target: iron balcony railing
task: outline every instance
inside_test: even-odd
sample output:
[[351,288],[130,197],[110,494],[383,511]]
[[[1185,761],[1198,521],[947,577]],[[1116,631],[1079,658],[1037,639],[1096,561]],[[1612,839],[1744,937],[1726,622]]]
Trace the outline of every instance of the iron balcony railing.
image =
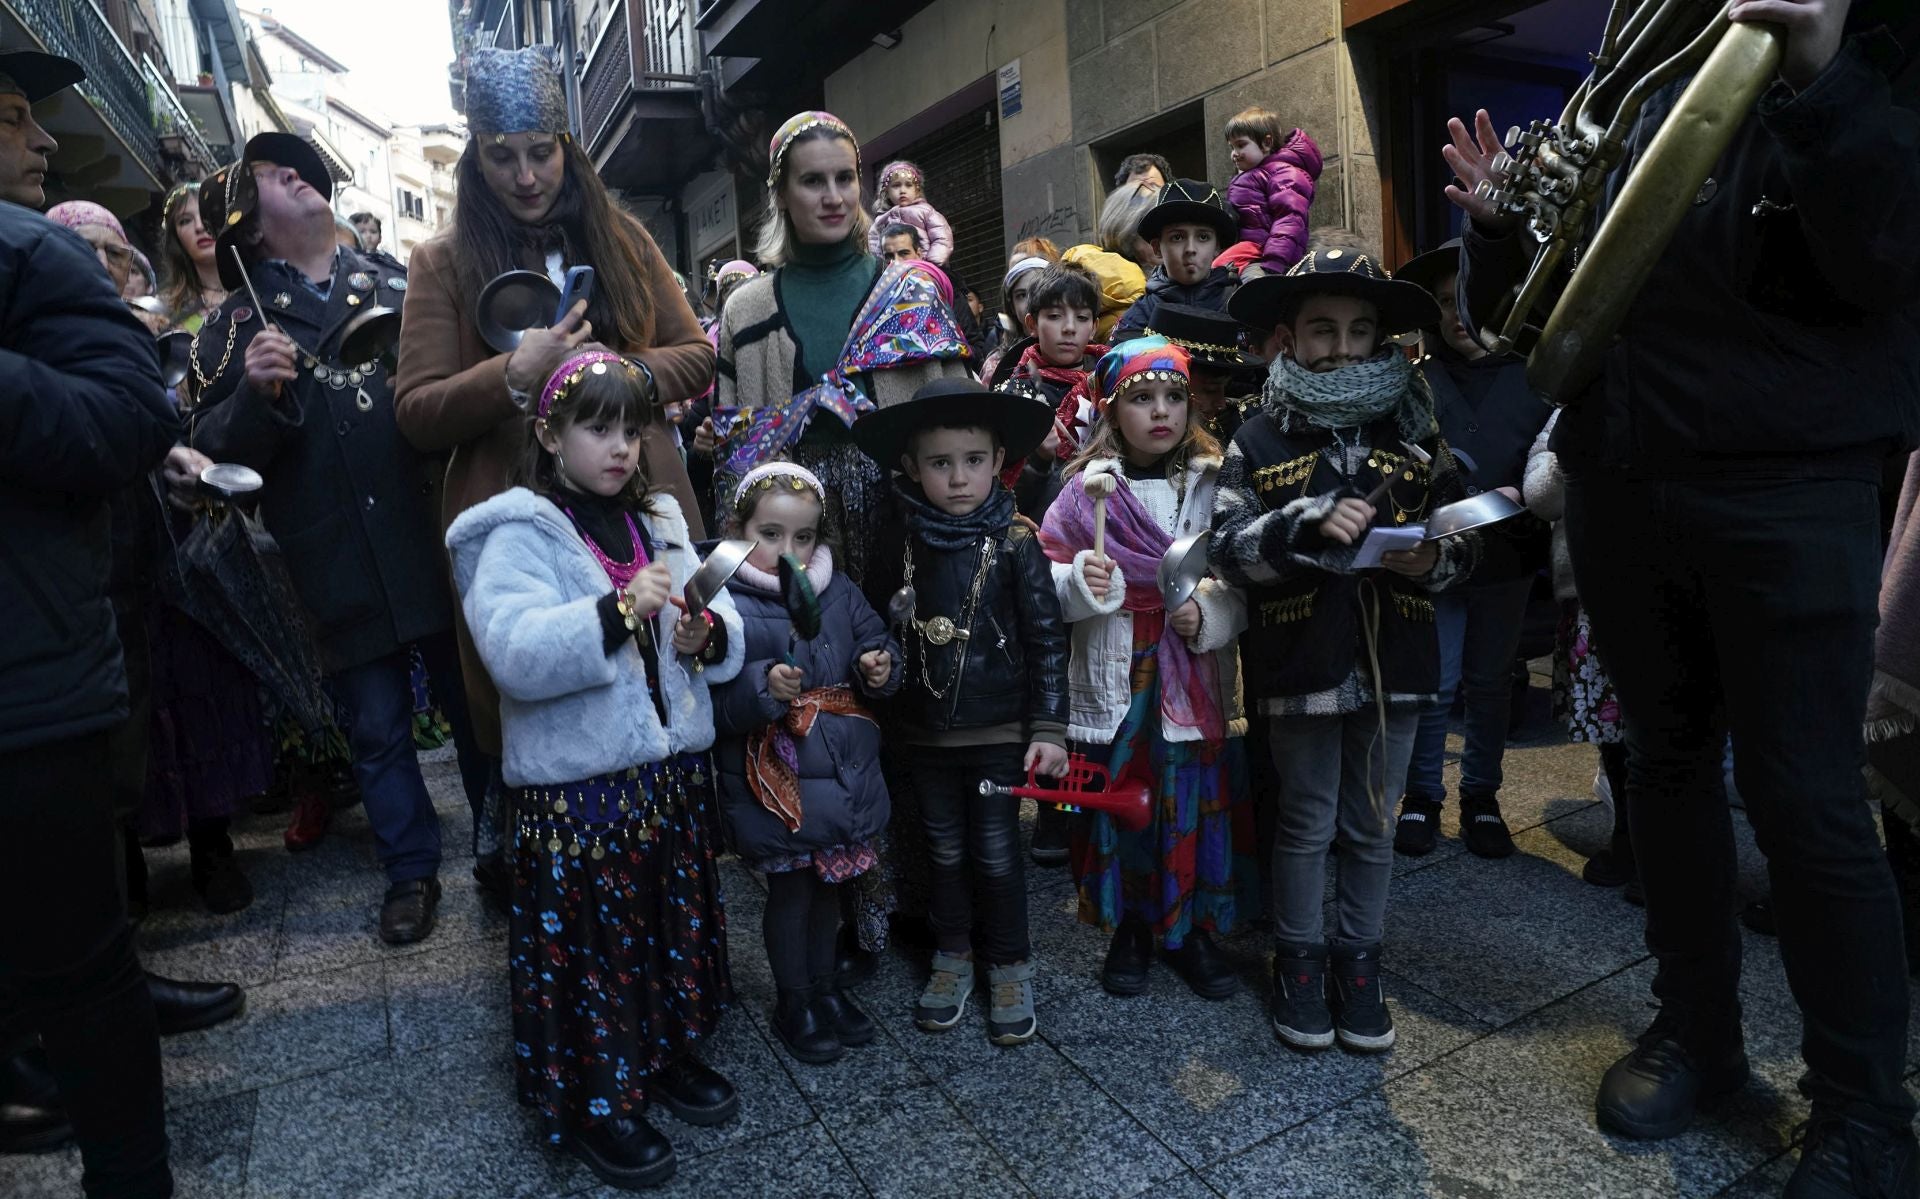
[[192,177],[196,179],[211,173],[219,164],[200,126],[186,110],[177,93],[150,60],[142,59],[141,64],[150,104],[149,113],[152,126],[161,138],[179,138],[180,152]]
[[140,165],[153,178],[165,184],[179,181],[174,176],[188,177],[197,166],[185,166],[185,172],[171,170],[159,138],[164,134],[180,135],[186,157],[200,156],[203,174],[213,168],[211,151],[167,84],[150,68],[136,61],[117,36],[94,0],[0,0],[52,52],[76,60],[87,74],[77,88]]
[[606,18],[580,76],[582,129],[590,152],[597,152],[626,95],[637,90],[696,89],[702,57],[691,4],[686,0],[616,0]]

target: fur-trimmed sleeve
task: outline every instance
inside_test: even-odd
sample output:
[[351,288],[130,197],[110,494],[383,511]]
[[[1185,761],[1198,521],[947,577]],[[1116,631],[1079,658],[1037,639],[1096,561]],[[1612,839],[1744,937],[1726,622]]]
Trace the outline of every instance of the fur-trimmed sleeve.
[[1078,551],[1070,562],[1052,562],[1051,570],[1064,621],[1069,624],[1118,612],[1124,600],[1126,583],[1118,563],[1114,563],[1106,600],[1096,599],[1089,590],[1083,573],[1085,564],[1093,558],[1091,548]]
[[1537,436],[1528,454],[1523,481],[1523,500],[1535,516],[1550,523],[1559,521],[1564,514],[1565,486],[1557,455],[1548,448],[1551,435],[1557,424],[1559,411],[1555,410]]
[[1201,579],[1193,597],[1200,609],[1202,620],[1199,632],[1189,640],[1189,648],[1197,653],[1219,651],[1231,646],[1247,626],[1247,605],[1244,591],[1214,578]]
[[1336,496],[1302,496],[1277,509],[1266,510],[1260,501],[1245,453],[1237,440],[1229,448],[1216,485],[1209,559],[1214,574],[1228,583],[1242,587],[1275,585],[1310,569],[1342,574],[1350,568],[1358,546],[1333,544],[1320,536],[1316,528],[1335,507]]

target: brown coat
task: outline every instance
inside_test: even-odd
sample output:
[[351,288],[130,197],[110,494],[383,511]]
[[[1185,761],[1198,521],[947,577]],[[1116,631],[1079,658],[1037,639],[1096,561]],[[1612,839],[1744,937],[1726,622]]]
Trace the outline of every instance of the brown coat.
[[[422,453],[448,456],[440,514],[443,531],[461,512],[509,489],[508,476],[526,447],[528,417],[510,401],[505,378],[506,356],[487,347],[474,323],[471,296],[462,296],[451,259],[457,248],[450,230],[417,247],[411,256],[395,391],[396,419],[401,433]],[[655,327],[618,349],[643,361],[655,377],[662,403],[691,399],[705,391],[714,377],[714,354],[663,256],[641,227],[650,293],[655,301]],[[642,440],[645,468],[653,486],[672,491],[696,538],[704,536],[694,491],[664,420],[657,420]],[[496,756],[501,752],[497,694],[474,649],[463,619],[455,620],[475,733],[482,749]]]

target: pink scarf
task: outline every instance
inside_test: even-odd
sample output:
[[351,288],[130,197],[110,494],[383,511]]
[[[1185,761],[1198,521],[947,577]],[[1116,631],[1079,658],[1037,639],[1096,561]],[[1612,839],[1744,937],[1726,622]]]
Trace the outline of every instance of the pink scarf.
[[[1156,582],[1158,567],[1173,541],[1133,494],[1123,476],[1119,486],[1107,502],[1106,551],[1128,581],[1122,607],[1129,612],[1161,611],[1165,607]],[[1218,672],[1212,654],[1194,654],[1168,624],[1164,625],[1157,652],[1162,717],[1169,725],[1198,730],[1206,741],[1219,741],[1225,736],[1225,724],[1218,703]],[[1070,564],[1078,551],[1093,547],[1094,501],[1084,492],[1085,471],[1075,476],[1048,510],[1041,533],[1041,545],[1051,560]]]

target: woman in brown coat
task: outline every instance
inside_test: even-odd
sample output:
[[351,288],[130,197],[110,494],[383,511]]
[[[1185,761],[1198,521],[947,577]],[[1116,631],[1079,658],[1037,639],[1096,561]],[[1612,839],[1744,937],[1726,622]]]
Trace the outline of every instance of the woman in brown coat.
[[[450,228],[413,251],[404,310],[395,409],[400,430],[421,452],[448,455],[442,502],[443,528],[464,510],[508,489],[508,474],[527,449],[530,424],[526,409],[552,372],[576,347],[596,340],[634,359],[652,379],[660,405],[699,396],[713,381],[714,354],[666,261],[642,224],[619,207],[569,133],[558,63],[547,46],[513,51],[486,49],[471,54],[467,83],[470,140],[456,167],[457,201]],[[530,329],[514,353],[496,353],[484,342],[475,324],[474,301],[486,281],[509,269],[533,269],[559,281],[568,267],[585,264],[597,273],[592,298],[551,329]],[[648,477],[672,492],[699,538],[698,506],[670,431],[656,410],[643,444]],[[497,692],[475,652],[463,620],[456,625],[476,739],[497,760],[501,750]]]

